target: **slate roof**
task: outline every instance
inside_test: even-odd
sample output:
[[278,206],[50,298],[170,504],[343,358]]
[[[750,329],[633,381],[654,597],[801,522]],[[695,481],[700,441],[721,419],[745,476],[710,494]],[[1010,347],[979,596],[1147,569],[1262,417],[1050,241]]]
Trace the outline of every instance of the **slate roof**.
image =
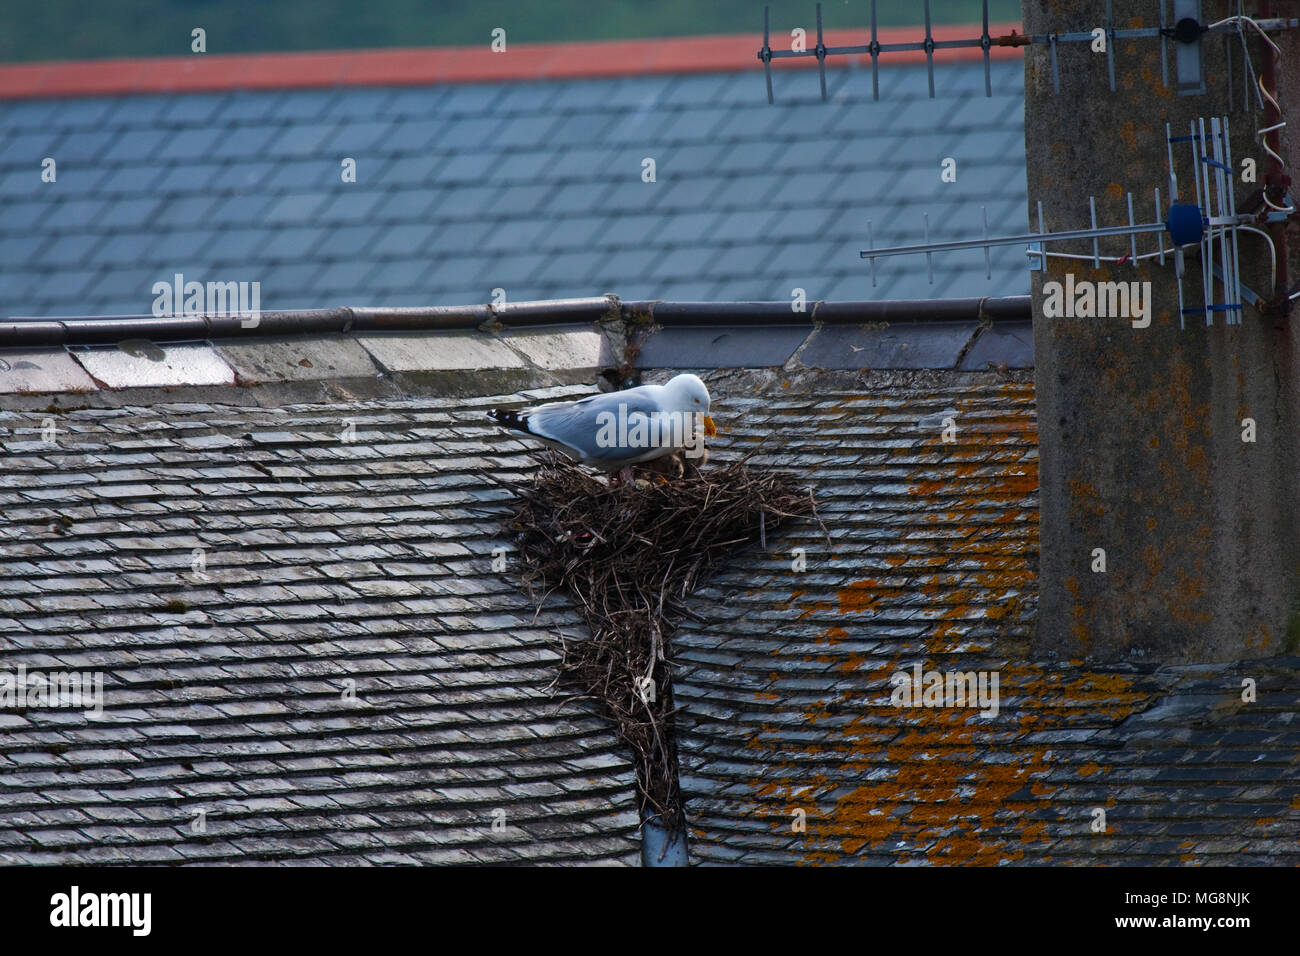
[[[629,299],[788,300],[797,286],[813,301],[1026,294],[1030,284],[1022,250],[994,250],[992,280],[986,280],[981,252],[946,255],[929,286],[923,259],[880,260],[877,288],[859,256],[871,218],[876,243],[920,240],[923,213],[950,235],[978,235],[985,204],[993,232],[1024,231],[1026,215],[1022,64],[993,63],[993,98],[985,98],[982,65],[950,62],[936,67],[938,98],[929,100],[924,67],[882,69],[880,103],[872,102],[869,70],[829,70],[830,102],[819,102],[815,73],[783,74],[776,105],[767,105],[761,71],[389,87],[356,87],[169,95],[125,95],[0,101],[0,315],[142,314],[151,311],[153,284],[179,273],[200,281],[260,281],[264,309],[481,303],[501,287],[512,302],[616,292]],[[940,182],[940,161],[958,160],[957,183]],[[40,182],[41,160],[57,159],[57,182]],[[341,182],[342,158],[357,160],[357,183]],[[641,182],[643,158],[657,161],[657,182]]]
[[[1034,391],[1029,382],[984,382],[938,373],[925,379],[883,376],[879,388],[835,387],[833,378],[779,382],[754,395],[731,383],[725,416],[734,447],[773,433],[780,441],[754,463],[809,473],[832,545],[812,526],[769,539],[769,553],[746,552],[694,600],[698,616],[675,637],[682,786],[691,819],[691,858],[696,863],[1173,864],[1300,864],[1300,658],[1157,669],[1032,659],[1026,655],[1036,600],[1038,472]],[[927,670],[999,672],[1001,712],[988,720],[963,709],[904,709],[891,705],[891,675],[919,663]],[[956,442],[944,444],[938,432],[946,416],[960,425]],[[807,571],[792,571],[791,548],[806,549]],[[1242,702],[1242,679],[1257,681],[1258,701]],[[1106,811],[1106,832],[1092,833],[1095,807]],[[796,809],[806,813],[806,833],[792,830]]]
[[[425,398],[416,390],[260,407],[257,388],[182,389],[146,406],[130,393],[90,392],[58,418],[58,448],[38,443],[45,399],[5,400],[0,508],[11,518],[0,531],[0,667],[91,668],[106,673],[106,719],[40,710],[1,713],[7,744],[0,766],[0,860],[8,861],[636,862],[639,844],[630,767],[611,729],[553,689],[555,631],[576,633],[576,615],[556,596],[538,618],[509,575],[491,571],[492,548],[509,545],[495,515],[506,484],[532,469],[522,446],[481,425],[483,407],[582,393],[586,387],[563,386],[490,398]],[[726,461],[772,433],[754,463],[803,471],[815,487],[831,546],[815,526],[797,525],[740,555],[692,604],[700,619],[676,636],[678,735],[695,863],[1300,862],[1296,659],[1162,670],[1028,659],[1038,536],[1034,393],[1025,373],[708,371],[723,431],[713,457]],[[955,710],[901,711],[888,705],[889,673],[916,662],[938,669],[997,669],[1002,679],[1001,714],[991,721]],[[207,580],[192,579],[192,548],[205,547]],[[1240,702],[1241,677],[1258,680],[1258,702]],[[208,810],[206,836],[189,832],[194,807]],[[790,832],[793,808],[806,810],[807,834]],[[806,548],[807,571],[791,570],[791,548]],[[1107,811],[1107,833],[1090,832],[1095,807]],[[492,833],[492,810],[505,809],[509,830]],[[342,420],[356,421],[356,442],[338,440]],[[938,433],[948,416],[960,426],[955,443]],[[363,705],[341,699],[349,676]]]
[[[636,863],[640,852],[631,766],[613,734],[586,708],[547,691],[557,658],[552,637],[577,621],[561,601],[540,615],[510,581],[489,569],[500,527],[480,510],[504,493],[481,479],[481,470],[517,478],[530,464],[518,442],[484,441],[483,400],[412,399],[268,408],[188,401],[87,408],[58,416],[58,448],[39,442],[43,411],[0,413],[5,464],[0,482],[0,670],[95,671],[105,674],[105,717],[90,720],[79,711],[0,710],[0,862],[312,862],[317,863],[586,862]],[[190,832],[196,809],[206,810],[206,836]],[[194,548],[205,548],[204,578],[192,574]],[[356,442],[339,441],[344,418],[356,424]]]

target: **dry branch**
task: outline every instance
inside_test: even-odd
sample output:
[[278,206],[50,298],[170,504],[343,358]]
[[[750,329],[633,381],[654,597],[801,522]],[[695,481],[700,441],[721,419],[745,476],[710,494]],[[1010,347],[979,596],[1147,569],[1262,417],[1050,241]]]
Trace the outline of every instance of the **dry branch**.
[[574,596],[591,637],[563,642],[561,678],[597,701],[600,711],[615,724],[633,752],[642,818],[654,813],[670,830],[684,827],[673,726],[671,637],[688,613],[687,600],[730,552],[776,528],[786,519],[816,514],[812,494],[787,473],[752,471],[743,460],[705,471],[690,468],[676,482],[657,479],[610,485],[567,460],[556,458],[541,466],[532,485],[519,490],[509,522],[523,560],[523,582],[533,597],[562,588]]

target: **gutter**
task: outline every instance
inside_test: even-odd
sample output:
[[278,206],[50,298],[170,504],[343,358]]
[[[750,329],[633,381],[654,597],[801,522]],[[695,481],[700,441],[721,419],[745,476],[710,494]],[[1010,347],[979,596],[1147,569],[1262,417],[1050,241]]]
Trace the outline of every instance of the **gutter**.
[[170,343],[305,335],[458,330],[494,330],[583,324],[620,319],[627,324],[670,327],[851,325],[896,322],[919,323],[952,321],[1031,322],[1031,298],[1026,296],[925,300],[897,300],[807,303],[805,312],[794,311],[790,302],[675,302],[658,300],[624,301],[612,294],[606,296],[493,305],[404,308],[343,308],[260,312],[256,319],[248,313],[226,315],[14,317],[0,319],[0,348],[97,345],[136,339]]

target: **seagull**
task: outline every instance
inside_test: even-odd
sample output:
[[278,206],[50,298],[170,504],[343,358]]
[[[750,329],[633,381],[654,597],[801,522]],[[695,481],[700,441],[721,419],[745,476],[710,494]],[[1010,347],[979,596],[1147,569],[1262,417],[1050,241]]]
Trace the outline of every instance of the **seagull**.
[[704,444],[699,432],[702,423],[704,435],[715,436],[717,428],[709,415],[710,395],[703,381],[693,374],[679,374],[663,385],[647,385],[589,396],[581,399],[547,404],[520,411],[493,409],[488,416],[506,429],[527,434],[589,466],[609,472],[619,472],[624,481],[631,481],[631,466],[682,452],[689,457],[704,454]]

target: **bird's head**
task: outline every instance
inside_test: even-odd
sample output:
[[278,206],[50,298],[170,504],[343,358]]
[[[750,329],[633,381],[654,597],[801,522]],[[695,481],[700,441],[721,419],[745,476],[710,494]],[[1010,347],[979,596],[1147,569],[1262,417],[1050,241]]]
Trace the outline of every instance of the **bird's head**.
[[700,378],[692,374],[684,373],[674,377],[665,386],[677,410],[688,413],[699,413],[703,415],[706,435],[713,436],[717,433],[715,425],[709,414],[710,408],[710,396],[707,388]]

